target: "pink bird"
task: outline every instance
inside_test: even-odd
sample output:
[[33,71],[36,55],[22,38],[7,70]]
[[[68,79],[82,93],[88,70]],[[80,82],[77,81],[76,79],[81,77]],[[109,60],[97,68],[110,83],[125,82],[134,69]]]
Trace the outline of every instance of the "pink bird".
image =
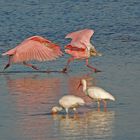
[[14,48],[2,54],[3,55],[7,55],[9,56],[9,60],[8,64],[4,67],[4,70],[9,67],[12,63],[22,63],[26,66],[30,67],[36,70],[38,70],[38,68],[37,67],[32,65],[33,64],[28,64],[26,61],[36,60],[41,61],[45,61],[54,60],[60,56],[62,55],[62,53],[59,46],[56,44],[55,44],[49,40],[44,38],[40,36],[33,36],[26,39],[20,44]]
[[66,67],[63,70],[63,72],[66,72],[68,69],[70,62],[74,61],[76,59],[85,59],[86,61],[86,66],[90,68],[96,72],[100,72],[100,70],[98,70],[89,64],[88,59],[92,56],[101,56],[102,54],[98,52],[97,51],[94,46],[90,43],[90,39],[94,32],[93,30],[89,29],[84,29],[79,31],[78,31],[67,34],[65,38],[71,38],[72,40],[69,44],[65,46],[65,51],[66,53],[72,55],[70,56],[73,56],[68,59]]

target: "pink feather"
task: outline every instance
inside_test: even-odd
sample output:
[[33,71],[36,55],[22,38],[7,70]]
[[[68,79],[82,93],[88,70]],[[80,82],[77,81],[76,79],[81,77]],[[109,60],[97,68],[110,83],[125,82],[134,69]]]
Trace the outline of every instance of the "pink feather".
[[90,42],[90,39],[94,32],[93,30],[89,29],[84,29],[79,31],[78,31],[67,34],[65,38],[71,38],[72,40],[70,44],[69,45],[80,48],[86,48],[88,44],[89,46]]
[[8,55],[12,56],[12,62],[15,63],[20,62],[33,60],[44,61],[54,60],[55,59],[62,55],[62,53],[60,49],[60,46],[57,45],[51,42],[51,41],[40,36],[33,36],[29,38],[28,38],[25,40],[20,44],[14,48],[2,54],[3,55]]

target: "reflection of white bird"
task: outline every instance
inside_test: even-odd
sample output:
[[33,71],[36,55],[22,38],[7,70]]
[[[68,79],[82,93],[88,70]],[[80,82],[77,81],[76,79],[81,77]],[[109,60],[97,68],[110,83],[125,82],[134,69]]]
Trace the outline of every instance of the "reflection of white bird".
[[82,98],[72,95],[67,95],[63,96],[59,101],[59,105],[61,106],[56,106],[52,108],[52,113],[56,113],[62,110],[63,109],[65,109],[66,113],[68,113],[68,109],[72,108],[75,112],[76,110],[76,108],[85,104],[84,100]]
[[83,88],[83,92],[92,99],[96,101],[97,101],[98,105],[98,109],[100,109],[100,101],[102,101],[104,105],[104,109],[106,110],[107,106],[106,105],[106,101],[109,100],[115,101],[115,98],[109,93],[103,89],[99,87],[95,86],[89,87],[87,87],[87,81],[84,79],[82,79],[79,85],[79,88],[82,84]]

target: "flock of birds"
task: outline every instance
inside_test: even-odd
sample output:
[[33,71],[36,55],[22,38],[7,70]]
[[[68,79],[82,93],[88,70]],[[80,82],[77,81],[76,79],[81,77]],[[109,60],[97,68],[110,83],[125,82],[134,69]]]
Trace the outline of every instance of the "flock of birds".
[[[87,87],[87,81],[84,79],[82,79],[79,84],[78,89],[81,85],[83,88],[83,92],[94,101],[97,101],[98,107],[98,111],[100,111],[100,102],[102,101],[104,105],[104,111],[107,111],[107,101],[110,100],[115,101],[115,99],[110,93],[99,87],[95,86]],[[52,109],[52,114],[55,114],[63,110],[64,108],[66,112],[68,115],[68,110],[71,109],[73,109],[74,112],[76,112],[76,108],[80,107],[81,106],[85,105],[85,101],[81,98],[73,95],[67,95],[63,96],[60,100],[59,98],[59,105],[61,106],[54,106]]]
[[[33,68],[31,69],[39,70],[39,68],[31,64],[27,63],[27,61],[35,60],[40,61],[47,61],[54,60],[59,57],[62,56],[63,53],[60,46],[47,39],[40,36],[33,36],[26,39],[20,44],[14,48],[2,54],[3,55],[7,55],[9,56],[9,60],[7,65],[4,68],[4,70],[8,68],[12,63],[20,63],[25,64],[23,65]],[[68,60],[65,68],[62,69],[61,72],[65,72],[64,73],[68,71],[69,64],[76,59],[85,59],[86,61],[86,66],[90,68],[96,72],[100,72],[100,71],[89,64],[88,59],[92,56],[101,56],[101,55],[90,42],[90,39],[94,32],[93,30],[89,29],[84,29],[79,31],[78,31],[67,34],[65,38],[70,38],[72,39],[70,43],[69,44],[65,46],[65,52],[71,56]]]
[[[40,36],[33,36],[26,39],[20,44],[14,48],[2,54],[3,55],[8,55],[9,59],[9,60],[5,67],[4,66],[4,70],[8,68],[12,63],[21,63],[28,67],[30,67],[35,70],[39,70],[39,68],[31,64],[27,63],[27,61],[35,60],[40,61],[49,61],[54,60],[59,57],[62,56],[63,52],[61,50],[60,46],[47,39]],[[65,46],[65,52],[71,56],[68,60],[66,65],[60,72],[66,73],[68,70],[70,63],[76,59],[78,60],[81,59],[85,59],[86,61],[86,66],[91,69],[95,72],[99,72],[101,71],[90,65],[88,59],[93,56],[101,56],[102,54],[98,52],[95,48],[91,43],[90,40],[94,32],[92,29],[82,29],[84,30],[77,31],[67,34],[65,38],[70,38],[72,39],[70,43]],[[102,101],[104,105],[104,109],[106,110],[107,106],[107,100],[111,100],[115,101],[115,98],[109,93],[103,89],[97,86],[87,87],[87,81],[84,79],[82,79],[78,87],[83,86],[83,92],[93,100],[98,102],[98,109],[100,109],[100,102]],[[56,113],[64,109],[65,109],[66,113],[68,113],[69,109],[74,109],[72,110],[76,111],[76,108],[80,106],[85,105],[85,101],[81,98],[73,95],[64,95],[59,101],[59,105],[61,106],[56,106],[52,108],[52,113]]]

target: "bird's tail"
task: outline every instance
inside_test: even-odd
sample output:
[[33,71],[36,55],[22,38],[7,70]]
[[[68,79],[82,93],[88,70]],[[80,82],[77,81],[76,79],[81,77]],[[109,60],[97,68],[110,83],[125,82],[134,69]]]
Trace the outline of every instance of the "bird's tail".
[[16,50],[14,49],[16,48],[12,49],[4,53],[2,53],[3,57],[5,55],[11,55],[15,54]]
[[115,101],[115,99],[112,95],[110,98],[110,100]]

